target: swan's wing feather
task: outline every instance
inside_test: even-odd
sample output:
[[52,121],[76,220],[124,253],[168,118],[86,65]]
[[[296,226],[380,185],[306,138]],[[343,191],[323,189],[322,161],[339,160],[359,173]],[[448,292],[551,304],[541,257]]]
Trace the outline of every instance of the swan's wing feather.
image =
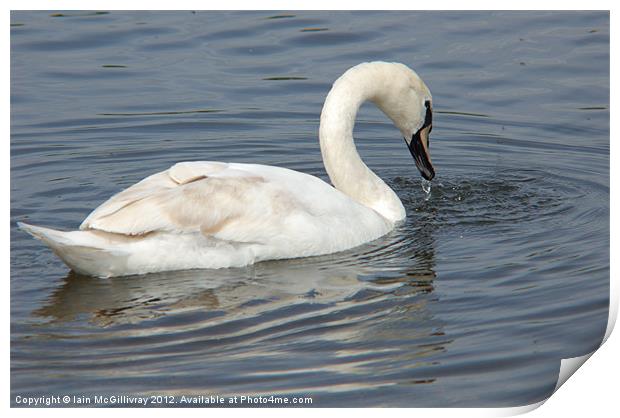
[[202,163],[181,163],[164,172],[153,175],[114,196],[93,212],[82,224],[81,229],[92,229],[127,235],[140,235],[156,231],[181,232],[201,232],[205,235],[212,236],[223,235],[225,239],[247,241],[262,234],[258,230],[275,227],[264,223],[265,219],[279,219],[278,212],[288,212],[297,206],[295,197],[275,181],[271,181],[259,173],[234,168],[222,163]]
[[177,186],[177,183],[172,180],[167,170],[150,176],[113,196],[94,210],[80,225],[80,230],[90,229],[94,229],[94,223],[117,212],[126,206],[154,194]]
[[92,212],[80,225],[80,229],[95,229],[94,222],[99,221],[115,213],[130,204],[134,204],[138,201],[175,188],[181,185],[189,183],[226,170],[229,164],[217,162],[183,162],[176,164],[169,169],[152,175],[135,184],[111,197]]
[[209,162],[199,161],[197,162],[181,162],[174,165],[168,170],[168,174],[171,179],[178,184],[185,184],[207,176],[222,175],[228,170],[231,170],[229,164],[220,162]]

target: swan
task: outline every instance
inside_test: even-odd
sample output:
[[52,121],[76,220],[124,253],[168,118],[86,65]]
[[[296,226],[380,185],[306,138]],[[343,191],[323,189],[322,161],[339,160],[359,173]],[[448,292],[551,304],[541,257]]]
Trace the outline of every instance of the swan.
[[431,180],[435,174],[429,151],[429,134],[432,128],[432,97],[426,85],[414,71],[401,63],[367,62],[352,67],[336,80],[328,94],[321,113],[319,135],[321,153],[327,173],[334,187],[314,176],[280,167],[253,164],[204,161],[179,162],[166,170],[152,175],[113,196],[87,216],[77,231],[62,231],[20,223],[19,227],[49,246],[70,268],[79,273],[97,277],[121,276],[173,270],[240,267],[264,260],[283,259],[321,255],[349,249],[383,236],[406,217],[405,209],[395,192],[362,162],[354,144],[353,130],[358,108],[366,101],[372,102],[391,119],[402,134],[419,171],[424,179]]

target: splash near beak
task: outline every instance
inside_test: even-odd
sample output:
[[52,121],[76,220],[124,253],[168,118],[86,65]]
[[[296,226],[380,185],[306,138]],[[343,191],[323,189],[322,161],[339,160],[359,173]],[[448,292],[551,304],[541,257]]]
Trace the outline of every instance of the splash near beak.
[[430,159],[429,144],[429,135],[432,125],[428,125],[420,129],[417,133],[413,135],[411,141],[406,141],[411,154],[413,156],[415,163],[423,178],[430,181],[435,177],[435,171]]

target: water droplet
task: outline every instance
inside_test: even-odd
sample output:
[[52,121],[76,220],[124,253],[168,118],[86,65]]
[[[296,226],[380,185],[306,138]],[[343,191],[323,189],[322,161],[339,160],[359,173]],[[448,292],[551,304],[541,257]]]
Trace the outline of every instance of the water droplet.
[[421,183],[422,188],[426,195],[424,200],[428,200],[430,198],[431,190],[431,181],[425,180],[427,179],[423,179],[422,178]]

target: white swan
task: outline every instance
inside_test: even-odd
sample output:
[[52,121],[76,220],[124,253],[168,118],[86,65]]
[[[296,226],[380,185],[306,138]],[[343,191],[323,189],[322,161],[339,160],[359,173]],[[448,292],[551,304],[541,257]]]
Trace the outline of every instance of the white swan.
[[320,120],[320,147],[326,170],[335,188],[316,177],[284,168],[252,164],[212,162],[181,162],[164,171],[150,176],[112,197],[96,209],[83,221],[78,231],[61,231],[19,223],[20,227],[49,246],[70,267],[79,273],[101,277],[118,276],[170,270],[243,266],[264,260],[313,256],[345,250],[378,238],[393,229],[394,225],[405,217],[405,209],[394,191],[362,162],[353,141],[353,128],[358,108],[367,100],[376,104],[399,128],[423,177],[429,180],[435,176],[430,157],[428,137],[432,127],[432,97],[427,87],[414,71],[399,63],[372,62],[359,64],[345,72],[334,84],[325,101]]

